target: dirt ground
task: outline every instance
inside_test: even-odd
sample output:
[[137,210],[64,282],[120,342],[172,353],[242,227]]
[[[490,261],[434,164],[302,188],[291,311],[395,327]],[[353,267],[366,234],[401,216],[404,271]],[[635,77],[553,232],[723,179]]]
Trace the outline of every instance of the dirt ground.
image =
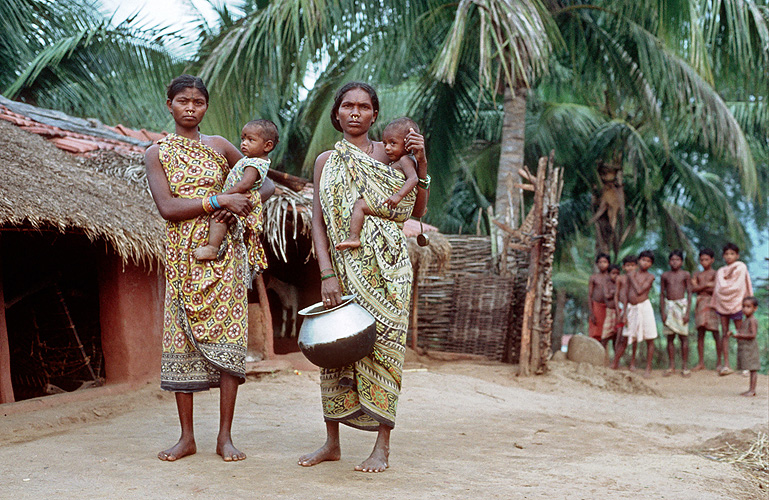
[[353,467],[368,456],[375,434],[342,428],[342,461],[301,468],[296,458],[322,444],[324,429],[319,402],[318,373],[285,371],[250,379],[240,388],[234,427],[234,443],[249,456],[243,463],[225,463],[214,453],[218,414],[218,390],[195,396],[197,454],[174,463],[159,462],[155,454],[178,438],[178,423],[172,395],[151,384],[137,390],[64,403],[36,411],[12,412],[0,405],[0,498],[17,499],[223,499],[248,498],[271,499],[443,499],[447,498],[516,499],[767,499],[769,475],[713,459],[715,448],[744,446],[760,432],[769,432],[769,378],[760,375],[758,398],[738,397],[749,382],[739,374],[719,378],[713,371],[694,373],[691,378],[663,378],[658,371],[649,381],[628,373],[564,361],[552,364],[548,375],[518,379],[513,366],[486,362],[443,362],[412,356],[405,373],[397,426],[392,435],[391,468],[382,474],[354,473]]

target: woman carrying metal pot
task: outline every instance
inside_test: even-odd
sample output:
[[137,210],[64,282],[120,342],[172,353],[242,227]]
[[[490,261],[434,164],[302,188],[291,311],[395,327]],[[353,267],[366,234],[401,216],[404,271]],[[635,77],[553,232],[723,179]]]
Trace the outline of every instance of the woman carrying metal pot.
[[[335,245],[348,237],[353,206],[368,190],[376,190],[385,175],[392,175],[384,145],[369,138],[368,133],[379,114],[379,101],[375,90],[366,83],[352,82],[345,85],[337,92],[331,112],[331,122],[344,135],[333,150],[320,154],[315,162],[312,236],[321,274],[321,294],[324,305],[328,308],[341,304],[342,294],[355,294],[359,304],[376,318],[377,340],[372,353],[348,367],[321,370],[321,392],[327,439],[319,449],[300,458],[299,465],[308,466],[341,459],[339,422],[359,429],[378,432],[372,454],[354,469],[365,472],[382,472],[388,467],[390,434],[395,424],[396,407],[400,391],[412,281],[412,271],[401,221],[367,216],[362,230],[360,247],[339,252],[333,251]],[[406,147],[411,150],[417,162],[418,186],[412,215],[418,217],[424,215],[429,194],[429,181],[423,136],[411,130],[406,139]]]

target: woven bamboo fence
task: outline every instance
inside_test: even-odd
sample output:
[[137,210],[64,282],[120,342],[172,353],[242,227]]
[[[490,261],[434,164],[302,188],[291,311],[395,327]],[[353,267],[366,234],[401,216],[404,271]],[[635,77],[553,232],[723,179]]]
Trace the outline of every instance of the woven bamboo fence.
[[505,236],[500,258],[493,256],[491,237],[477,236],[445,235],[452,248],[449,269],[442,271],[433,265],[419,269],[417,307],[419,313],[416,339],[412,336],[410,345],[429,350],[483,355],[493,360],[519,364],[519,374],[543,373],[551,354],[552,312],[552,269],[558,221],[558,210],[563,184],[562,169],[554,167],[552,155],[540,159],[536,175],[525,169],[520,171],[522,178],[531,183],[516,186],[535,193],[534,204],[517,229],[495,221]]
[[507,338],[513,282],[509,277],[502,277],[492,272],[491,238],[487,236],[445,235],[452,248],[449,268],[440,273],[435,263],[420,271],[418,304],[419,316],[417,341],[419,347],[429,350],[449,352],[479,354],[498,361],[503,361]]

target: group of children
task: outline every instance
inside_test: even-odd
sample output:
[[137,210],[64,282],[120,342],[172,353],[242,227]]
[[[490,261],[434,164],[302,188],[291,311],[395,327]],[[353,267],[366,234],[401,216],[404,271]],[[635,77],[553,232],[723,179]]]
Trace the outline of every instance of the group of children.
[[[677,249],[669,254],[669,270],[661,274],[659,310],[663,325],[663,334],[667,337],[668,367],[663,376],[675,374],[676,336],[681,344],[682,376],[689,377],[691,372],[704,369],[704,343],[707,332],[711,331],[716,344],[717,371],[719,375],[732,374],[729,357],[729,340],[732,336],[738,340],[737,369],[750,372],[750,386],[743,396],[755,396],[758,371],[760,364],[757,336],[758,325],[754,313],[758,305],[746,265],[739,260],[739,248],[731,242],[723,247],[723,258],[725,265],[717,270],[713,269],[715,252],[707,248],[700,250],[699,260],[703,270],[692,275],[683,269],[683,253]],[[654,263],[653,252],[646,250],[635,256],[628,256],[623,259],[622,274],[619,266],[611,264],[608,254],[599,254],[596,259],[598,271],[590,277],[588,293],[590,297],[589,334],[605,347],[613,341],[615,353],[611,366],[616,370],[628,345],[633,346],[629,369],[636,371],[635,361],[638,345],[645,341],[647,350],[645,376],[650,377],[655,340],[658,336],[654,311],[649,296],[655,277],[649,270]],[[695,323],[698,339],[697,347],[699,362],[690,371],[688,340],[692,294],[696,294]],[[735,331],[729,331],[730,320],[734,323]]]

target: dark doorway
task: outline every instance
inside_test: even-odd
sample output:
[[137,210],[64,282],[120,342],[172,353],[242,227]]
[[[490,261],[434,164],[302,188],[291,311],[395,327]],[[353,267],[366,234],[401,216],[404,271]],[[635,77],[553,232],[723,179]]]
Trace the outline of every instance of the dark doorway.
[[84,234],[62,234],[54,231],[16,230],[5,229],[0,240],[0,262],[2,271],[10,354],[11,376],[15,399],[20,400],[79,389],[102,384],[104,372],[100,325],[97,267],[98,249]]

